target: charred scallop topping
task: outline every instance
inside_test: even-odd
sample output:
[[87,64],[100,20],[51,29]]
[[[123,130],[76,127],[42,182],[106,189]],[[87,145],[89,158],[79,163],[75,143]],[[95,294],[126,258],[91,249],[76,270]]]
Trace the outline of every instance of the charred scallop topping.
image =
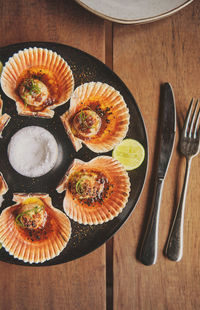
[[109,107],[103,107],[105,108],[101,107],[102,106],[98,103],[96,103],[95,106],[95,110],[96,112],[102,120],[103,120],[107,123],[111,122],[110,121],[109,116],[113,115],[112,114],[111,108]]
[[20,96],[23,100],[25,104],[26,105],[39,106],[45,103],[49,100],[49,93],[48,89],[44,83],[38,79],[32,78],[27,78],[20,84],[19,89],[19,94]]
[[17,225],[23,228],[28,228],[26,229],[33,230],[40,229],[44,228],[45,222],[46,224],[47,215],[44,205],[30,204],[29,204],[22,206],[22,207],[20,211],[22,211],[16,216],[15,221]]
[[99,130],[101,126],[101,119],[97,113],[91,109],[87,108],[88,109],[83,109],[76,113],[73,119],[73,127],[75,131],[75,133],[79,134],[85,137],[89,137],[93,136],[98,133]]
[[75,173],[71,175],[68,183],[68,187],[71,192],[73,196],[80,200],[84,203],[91,207],[92,203],[97,202],[102,203],[105,198],[107,197],[110,186],[108,179],[101,172],[92,170],[88,171],[81,170],[81,171]]

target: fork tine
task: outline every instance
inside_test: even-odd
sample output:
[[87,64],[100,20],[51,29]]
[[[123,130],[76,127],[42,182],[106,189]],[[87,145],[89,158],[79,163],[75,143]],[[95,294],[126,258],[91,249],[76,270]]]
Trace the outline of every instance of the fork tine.
[[192,137],[192,133],[194,128],[194,124],[196,115],[196,113],[198,106],[198,101],[197,99],[195,106],[192,117],[191,124],[190,123],[189,137]]
[[199,127],[200,113],[200,107],[197,115],[195,127],[194,132],[194,138],[196,138],[197,131],[199,131],[198,127]]
[[184,137],[188,136],[187,135],[187,132],[190,118],[192,110],[193,104],[193,97],[190,103],[189,110],[188,108],[187,114],[185,119],[182,134],[183,132]]

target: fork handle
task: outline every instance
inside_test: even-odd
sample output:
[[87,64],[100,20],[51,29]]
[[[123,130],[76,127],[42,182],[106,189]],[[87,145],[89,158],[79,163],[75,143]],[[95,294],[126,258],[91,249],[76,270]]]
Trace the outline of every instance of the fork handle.
[[179,204],[178,205],[174,219],[171,228],[167,242],[166,246],[165,253],[168,258],[173,261],[180,261],[182,257],[183,253],[183,232],[184,220],[185,206],[186,196],[191,164],[191,158],[186,158],[186,168],[184,180],[183,187]]
[[147,225],[146,231],[145,234],[142,244],[140,252],[140,260],[143,264],[147,265],[151,265],[156,263],[157,258],[158,236],[158,228],[159,220],[160,206],[164,179],[160,178],[158,178],[155,185],[153,198],[153,202],[149,219]]

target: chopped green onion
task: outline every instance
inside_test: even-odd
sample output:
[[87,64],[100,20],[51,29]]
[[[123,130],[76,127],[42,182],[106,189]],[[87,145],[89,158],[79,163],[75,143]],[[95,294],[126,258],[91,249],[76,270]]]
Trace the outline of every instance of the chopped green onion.
[[33,92],[37,93],[38,94],[40,93],[40,89],[36,83],[35,83],[33,79],[26,79],[23,84],[23,85],[29,93],[31,96]]
[[82,186],[81,188],[82,179],[79,179],[76,183],[76,191],[78,194],[82,194],[82,190],[81,192]]
[[81,121],[83,121],[84,122],[87,117],[86,113],[82,110],[81,111],[80,115]]
[[86,120],[88,117],[88,115],[83,111],[85,110],[81,110],[80,117],[82,125],[86,127],[86,128],[90,128],[93,126],[88,125]]
[[16,219],[15,220],[16,224],[22,227],[23,227],[25,226],[21,223],[20,218],[24,215],[30,213],[34,211],[35,215],[36,214],[43,210],[44,208],[44,206],[35,206],[35,207],[29,210],[23,212],[17,215]]

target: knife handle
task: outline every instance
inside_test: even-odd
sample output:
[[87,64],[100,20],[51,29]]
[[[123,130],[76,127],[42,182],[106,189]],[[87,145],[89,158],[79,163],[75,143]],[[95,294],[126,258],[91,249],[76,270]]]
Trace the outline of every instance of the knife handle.
[[147,228],[145,233],[143,242],[141,248],[140,255],[140,259],[143,264],[147,265],[151,265],[156,263],[157,256],[158,236],[158,226],[159,220],[160,206],[162,193],[163,183],[163,179],[160,178],[156,180],[156,181],[153,198],[153,203],[149,219],[147,224]]

